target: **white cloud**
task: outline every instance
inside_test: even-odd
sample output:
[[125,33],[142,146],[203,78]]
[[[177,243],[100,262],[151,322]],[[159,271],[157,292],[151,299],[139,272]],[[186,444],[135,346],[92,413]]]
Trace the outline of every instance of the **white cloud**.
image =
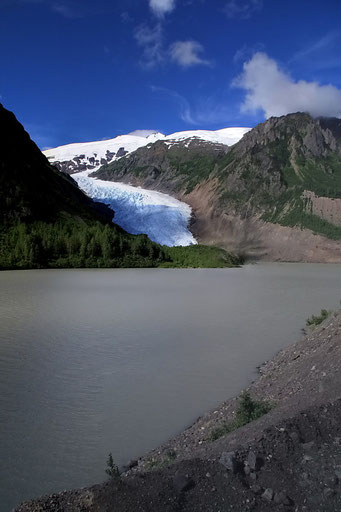
[[143,137],[147,138],[149,136],[153,134],[158,133],[158,130],[157,130],[139,129],[137,130],[135,130],[129,133],[128,135]]
[[163,32],[161,24],[157,23],[155,27],[150,27],[143,25],[138,28],[135,33],[135,38],[139,46],[143,48],[143,57],[140,62],[143,67],[150,68],[154,67],[159,64],[164,60],[163,39]]
[[341,117],[341,90],[332,85],[322,85],[317,82],[308,82],[304,80],[295,81],[289,74],[279,68],[278,64],[265,53],[258,52],[248,62],[244,63],[242,74],[234,80],[233,85],[246,91],[246,96],[241,108],[241,112],[263,110],[266,117],[279,116],[295,112],[307,112],[314,116],[332,116]]
[[163,17],[166,14],[174,10],[175,6],[175,0],[149,0],[149,5],[154,14],[159,17]]
[[257,11],[262,9],[263,5],[263,0],[229,0],[226,4],[224,10],[226,14],[229,18],[235,18],[248,19]]
[[178,64],[183,67],[189,67],[197,65],[211,65],[208,61],[201,58],[200,54],[202,54],[204,50],[202,45],[198,42],[194,41],[179,41],[172,44],[170,48],[170,55],[172,60]]

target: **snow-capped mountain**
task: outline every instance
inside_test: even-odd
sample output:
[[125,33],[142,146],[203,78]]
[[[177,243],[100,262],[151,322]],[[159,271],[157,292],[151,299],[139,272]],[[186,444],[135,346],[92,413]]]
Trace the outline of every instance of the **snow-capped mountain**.
[[181,143],[187,140],[200,140],[208,143],[221,144],[229,146],[234,144],[239,141],[242,137],[251,128],[236,127],[232,127],[214,131],[208,131],[202,130],[177,132],[166,136],[158,132],[145,136],[133,134],[121,135],[112,139],[85,143],[76,143],[42,151],[51,163],[57,163],[60,170],[72,174],[78,172],[89,170],[94,170],[100,166],[116,160],[134,151],[139,148],[153,143],[159,140],[163,140],[170,146]]
[[177,132],[167,136],[165,136],[163,140],[168,141],[173,144],[184,141],[188,139],[198,139],[203,141],[212,143],[217,144],[221,144],[225,145],[230,146],[238,142],[246,132],[247,132],[252,128],[238,127],[232,127],[228,128],[222,129],[215,131],[201,130],[189,131],[185,131]]
[[46,157],[62,171],[73,175],[80,188],[91,198],[109,205],[115,212],[115,222],[131,234],[147,234],[151,240],[164,245],[174,246],[179,245],[189,245],[197,243],[189,229],[189,224],[191,216],[191,209],[189,205],[163,193],[147,190],[121,183],[104,181],[89,177],[90,174],[104,165],[112,162],[132,153],[142,147],[147,147],[158,141],[162,141],[169,147],[180,145],[187,147],[192,142],[227,146],[235,144],[250,129],[237,127],[213,131],[206,131],[202,130],[177,132],[167,136],[161,133],[153,133],[145,136],[134,133],[117,137],[113,139],[84,143],[71,144],[43,151]]

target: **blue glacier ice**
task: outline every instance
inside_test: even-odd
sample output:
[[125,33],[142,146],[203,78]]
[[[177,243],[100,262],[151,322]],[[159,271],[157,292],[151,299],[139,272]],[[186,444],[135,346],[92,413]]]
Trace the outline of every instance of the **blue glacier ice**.
[[197,243],[188,227],[191,215],[191,208],[186,204],[168,195],[120,183],[98,180],[87,176],[90,172],[86,171],[73,175],[79,186],[88,196],[95,200],[109,205],[115,212],[114,221],[128,232],[134,234],[147,234],[151,240],[160,244],[170,246],[187,246]]

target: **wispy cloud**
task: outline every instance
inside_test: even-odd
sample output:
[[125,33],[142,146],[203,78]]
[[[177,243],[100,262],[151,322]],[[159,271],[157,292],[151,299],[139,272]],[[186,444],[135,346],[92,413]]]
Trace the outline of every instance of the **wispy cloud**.
[[140,63],[143,67],[148,68],[152,68],[163,62],[164,58],[165,58],[163,46],[163,32],[162,25],[158,23],[152,27],[145,25],[139,26],[135,32],[135,37],[137,44],[141,47],[143,51],[143,55]]
[[246,95],[241,107],[241,112],[255,112],[259,110],[264,111],[266,117],[279,116],[298,111],[307,112],[314,116],[332,116],[341,117],[341,90],[332,85],[322,85],[317,82],[308,82],[304,80],[295,81],[289,74],[279,68],[277,62],[264,53],[258,52],[248,62],[244,63],[242,74],[234,80],[233,85],[246,91]]
[[340,32],[334,31],[325,35],[317,40],[313,42],[294,54],[294,56],[289,60],[292,62],[300,61],[313,56],[322,51],[331,48],[340,36]]
[[249,59],[256,53],[262,51],[264,51],[264,44],[262,43],[257,43],[256,45],[250,46],[245,44],[240,48],[236,51],[233,57],[233,62],[237,64],[237,63],[244,62]]
[[8,7],[28,5],[40,5],[44,6],[50,10],[66,18],[73,19],[81,18],[90,14],[93,10],[93,8],[89,8],[84,2],[81,3],[76,0],[4,0],[0,5],[0,10],[2,6],[3,7]]
[[[140,62],[141,66],[147,69],[155,68],[158,65],[170,60],[183,68],[187,68],[199,65],[213,65],[210,61],[203,58],[204,49],[201,43],[193,40],[181,41],[176,41],[168,46],[164,44],[165,15],[171,12],[175,9],[177,0],[148,0],[150,9],[157,16],[158,20],[154,26],[144,24],[139,26],[135,31],[134,36],[138,45],[142,48],[143,54]],[[191,4],[193,0],[183,1],[182,6]]]
[[229,0],[225,5],[224,10],[225,14],[230,18],[248,19],[257,11],[261,10],[263,7],[263,0]]
[[138,129],[129,133],[129,135],[131,135],[143,137],[147,137],[153,134],[158,132],[158,130],[142,129]]
[[152,92],[159,93],[166,95],[172,99],[178,107],[179,111],[179,115],[182,120],[190,124],[195,125],[197,124],[196,120],[192,117],[191,108],[189,103],[187,99],[175,91],[167,88],[155,86],[151,86]]
[[306,68],[316,71],[321,71],[331,69],[335,69],[341,67],[341,59],[339,49],[340,45],[341,33],[340,31],[333,31],[326,34],[322,37],[310,43],[295,53],[289,61],[289,64],[304,66]]
[[200,65],[210,66],[213,64],[201,56],[204,52],[204,48],[198,41],[178,41],[171,44],[169,48],[165,47],[163,40],[163,24],[159,22],[154,26],[142,25],[136,30],[134,35],[138,45],[142,48],[143,52],[142,58],[140,61],[141,66],[147,69],[154,68],[170,59],[172,61],[183,68],[187,68]]
[[85,15],[85,11],[78,5],[80,4],[76,5],[74,2],[70,3],[58,2],[54,1],[50,5],[51,10],[57,13],[66,18],[73,19],[81,18]]
[[203,46],[199,42],[195,41],[177,41],[171,45],[169,51],[171,59],[176,63],[182,67],[186,68],[199,65],[212,65],[209,61],[202,58],[201,55],[204,51]]
[[194,106],[189,102],[187,98],[175,91],[164,87],[151,86],[151,90],[155,93],[158,93],[167,96],[177,107],[179,118],[186,123],[193,126],[211,126],[219,124],[225,124],[229,123],[231,116],[231,110],[229,106],[226,102],[220,101],[213,97],[202,98],[196,101]]
[[45,0],[2,0],[0,3],[0,10],[3,9],[5,9],[9,7],[13,7],[28,4],[32,4],[47,3],[47,1]]
[[155,15],[160,18],[164,17],[167,14],[171,12],[175,9],[175,0],[149,0],[149,4],[150,8]]
[[129,23],[133,22],[133,19],[131,15],[127,11],[123,11],[120,15],[121,21],[124,23]]

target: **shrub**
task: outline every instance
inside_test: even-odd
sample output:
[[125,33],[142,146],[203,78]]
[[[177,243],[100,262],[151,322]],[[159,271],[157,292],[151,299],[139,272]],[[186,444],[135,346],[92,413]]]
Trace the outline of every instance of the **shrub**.
[[210,439],[213,441],[255,420],[266,414],[271,410],[272,406],[269,402],[253,400],[248,392],[243,392],[236,412],[236,416],[234,420],[228,423],[225,423],[214,429],[211,433]]
[[314,315],[313,315],[306,320],[306,325],[309,326],[316,326],[321,324],[331,313],[332,312],[325,309],[321,309],[321,310],[320,314],[316,316]]
[[251,422],[268,413],[271,409],[271,405],[266,401],[261,401],[253,400],[248,392],[243,392],[241,398],[236,414],[236,421],[237,428],[247,424]]
[[107,468],[105,470],[106,474],[112,479],[117,481],[121,479],[120,472],[118,466],[114,463],[112,455],[112,453],[109,453],[108,459],[106,463],[107,464]]

